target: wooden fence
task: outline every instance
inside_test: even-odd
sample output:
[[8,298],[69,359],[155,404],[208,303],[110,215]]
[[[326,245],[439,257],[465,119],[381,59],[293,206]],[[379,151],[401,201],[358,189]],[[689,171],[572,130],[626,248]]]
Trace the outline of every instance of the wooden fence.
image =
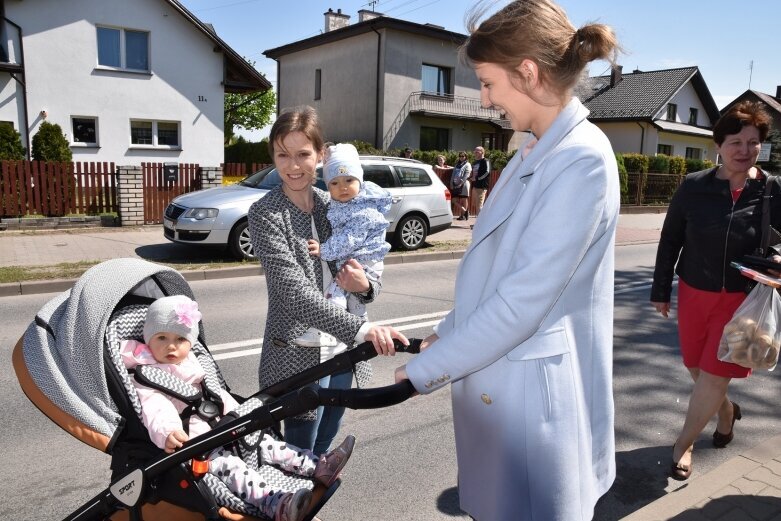
[[178,164],[178,171],[175,182],[166,180],[164,163],[142,163],[144,212],[144,224],[162,224],[164,211],[172,199],[182,194],[201,189],[200,172],[199,164]]
[[223,184],[231,184],[239,181],[249,175],[271,165],[270,164],[262,163],[222,163],[221,167],[223,171]]
[[118,213],[118,203],[116,195],[117,176],[114,163],[104,162],[81,162],[71,163],[28,161],[2,161],[0,165],[0,217],[21,217],[30,215],[63,216],[70,214],[97,215],[103,213]]

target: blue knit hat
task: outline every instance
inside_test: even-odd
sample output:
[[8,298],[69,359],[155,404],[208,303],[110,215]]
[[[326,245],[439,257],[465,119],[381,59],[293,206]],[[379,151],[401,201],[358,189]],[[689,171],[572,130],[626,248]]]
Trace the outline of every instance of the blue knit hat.
[[323,174],[326,185],[335,178],[339,176],[350,176],[359,180],[363,186],[363,171],[356,148],[351,144],[336,144],[328,147],[326,151],[326,157],[323,169]]

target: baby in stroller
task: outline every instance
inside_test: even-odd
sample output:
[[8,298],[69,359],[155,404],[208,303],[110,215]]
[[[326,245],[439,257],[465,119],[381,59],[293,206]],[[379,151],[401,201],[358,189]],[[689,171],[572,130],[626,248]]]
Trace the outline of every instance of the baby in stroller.
[[[200,386],[206,374],[190,349],[198,337],[201,315],[196,302],[182,294],[157,299],[149,306],[143,328],[144,343],[134,340],[122,340],[120,347],[120,354],[125,367],[136,376],[132,381],[141,404],[142,421],[155,445],[169,453],[173,453],[192,437],[205,433],[218,423],[220,414],[209,415],[200,408],[196,410],[170,394],[170,389],[156,386],[155,370],[169,374],[190,385]],[[277,521],[300,521],[307,512],[312,497],[310,489],[301,488],[293,492],[275,491],[259,474],[232,451],[222,447],[211,452],[208,457],[208,472],[217,477],[236,495],[256,507],[265,515]],[[261,463],[275,465],[286,471],[309,478],[328,487],[335,482],[351,454],[354,446],[354,437],[349,436],[335,449],[319,458],[310,451],[288,445],[265,433],[259,446]],[[212,397],[225,415],[240,406],[227,390],[221,389],[218,397]]]

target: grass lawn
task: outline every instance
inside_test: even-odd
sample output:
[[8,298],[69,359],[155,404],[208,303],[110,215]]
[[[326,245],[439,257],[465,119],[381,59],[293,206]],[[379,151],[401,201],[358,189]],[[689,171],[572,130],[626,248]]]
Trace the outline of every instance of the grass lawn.
[[[38,280],[65,279],[74,279],[79,277],[88,269],[102,261],[84,261],[72,263],[62,263],[38,266],[14,266],[0,267],[0,283],[11,283]],[[253,265],[255,262],[239,261],[180,264],[160,262],[159,263],[173,268],[179,271],[183,271],[226,268]],[[434,241],[426,244],[418,250],[411,253],[427,253],[449,251],[461,251],[467,248],[469,241]],[[387,255],[394,256],[410,253],[401,251],[392,251]]]

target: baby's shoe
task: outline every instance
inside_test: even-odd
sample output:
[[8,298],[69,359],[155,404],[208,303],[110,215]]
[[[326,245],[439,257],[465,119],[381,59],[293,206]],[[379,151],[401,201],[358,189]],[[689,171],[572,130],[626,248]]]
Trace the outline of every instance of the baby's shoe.
[[300,489],[293,493],[288,493],[283,496],[277,505],[274,521],[300,521],[305,516],[312,498],[311,490],[306,489]]
[[334,346],[338,343],[335,338],[331,335],[314,328],[310,327],[305,333],[298,337],[293,342],[297,345],[303,347],[325,347]]
[[353,450],[355,442],[355,437],[349,434],[342,443],[333,450],[320,457],[312,476],[315,481],[329,488],[337,479],[341,471],[349,459]]

